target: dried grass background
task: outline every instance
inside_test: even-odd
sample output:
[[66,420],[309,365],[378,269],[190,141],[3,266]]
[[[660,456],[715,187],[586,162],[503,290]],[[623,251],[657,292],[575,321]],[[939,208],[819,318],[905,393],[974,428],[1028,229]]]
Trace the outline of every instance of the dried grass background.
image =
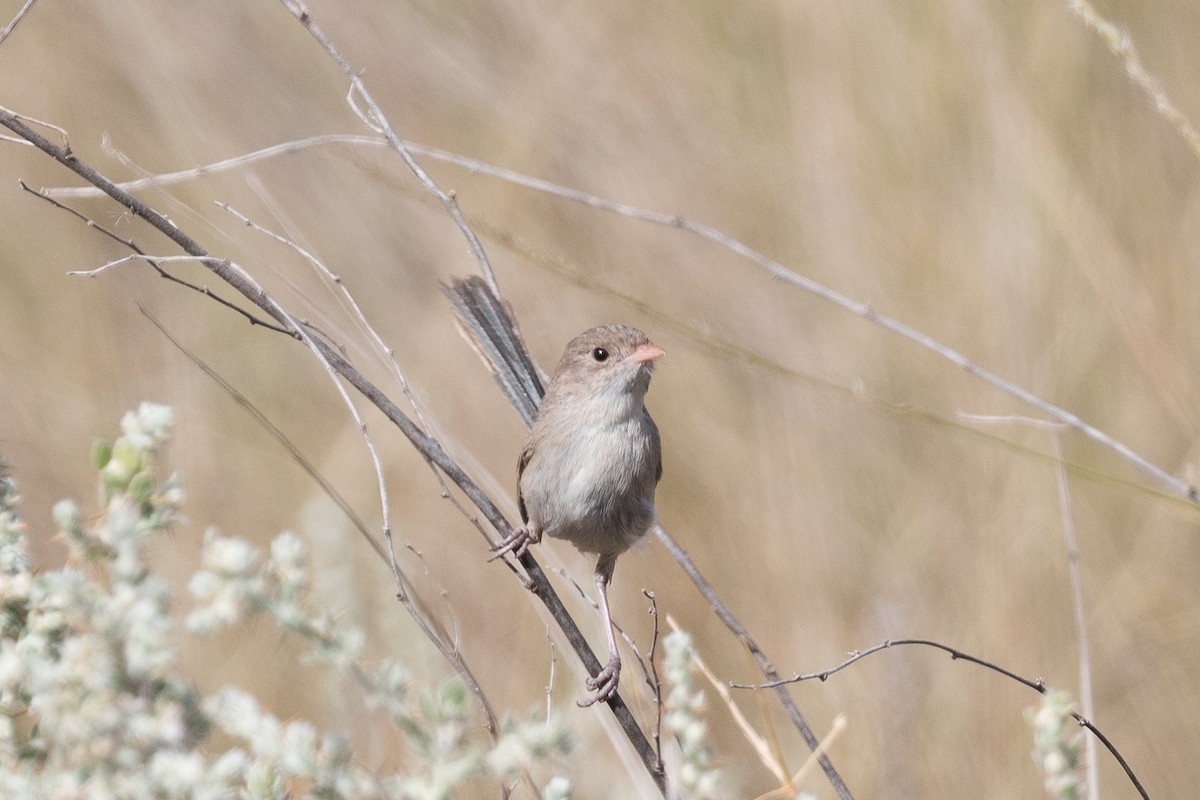
[[[898,318],[1106,431],[1170,472],[1189,477],[1197,459],[1200,160],[1065,3],[943,1],[928,3],[539,2],[486,0],[394,3],[313,1],[311,12],[358,69],[401,136],[607,197],[704,221],[830,287]],[[1078,668],[1051,440],[1043,429],[962,421],[957,412],[1008,415],[1029,410],[926,351],[789,286],[706,242],[424,160],[478,228],[535,355],[550,364],[568,338],[592,324],[617,320],[642,327],[667,351],[647,399],[665,437],[659,514],[785,674],[826,668],[848,651],[902,635],[935,638],[1075,692]],[[118,246],[16,187],[71,185],[71,175],[31,149],[3,142],[0,164],[0,446],[20,483],[41,564],[61,560],[48,512],[54,500],[91,491],[88,443],[144,398],[174,405],[180,421],[170,461],[183,474],[191,523],[158,545],[161,568],[184,585],[206,526],[259,540],[291,528],[308,538],[319,566],[318,598],[370,632],[373,652],[403,655],[426,680],[446,675],[445,665],[391,598],[390,576],[282,449],[139,314],[141,303],[271,417],[375,526],[379,518],[373,478],[362,440],[321,370],[303,349],[133,265],[90,279],[65,276],[125,254]],[[0,48],[0,104],[67,129],[75,153],[115,178],[192,167],[317,133],[367,133],[345,102],[345,79],[280,3],[57,3],[42,0]],[[508,498],[524,430],[456,331],[437,281],[476,269],[457,230],[389,150],[327,146],[141,195],[218,254],[236,259],[292,310],[348,344],[357,363],[387,381],[337,301],[294,253],[242,225],[211,201],[221,200],[307,247],[338,273],[384,337],[457,453]],[[1156,797],[1187,797],[1200,782],[1200,514],[1111,453],[1070,432],[1062,439],[1079,536],[1096,694],[1096,718]],[[1041,797],[1022,710],[1037,698],[1024,688],[927,650],[893,650],[794,694],[820,734],[840,712],[850,723],[830,755],[857,797]],[[396,531],[420,593],[458,631],[462,649],[498,706],[520,710],[542,702],[552,654],[542,621],[525,595],[440,492],[421,459],[375,412],[367,420],[386,458]],[[403,757],[343,690],[294,662],[291,644],[264,627],[184,653],[199,684],[249,683],[280,716],[309,716],[353,732],[366,763],[392,765]],[[644,648],[652,631],[642,587],[695,635],[700,652],[724,680],[754,681],[757,672],[661,548],[654,541],[621,559],[613,592],[616,617]],[[1200,118],[1196,54],[1200,9],[1192,0],[1113,2],[1098,9],[1129,32],[1146,66],[1191,119]],[[604,711],[575,709],[584,688],[559,650],[554,699],[582,738],[573,770],[582,798],[634,796],[634,785],[598,726]],[[719,704],[709,712],[728,796],[752,797],[775,786]],[[153,253],[175,252],[107,201],[74,204]],[[590,585],[590,563],[556,542],[538,555]],[[803,761],[804,746],[765,698],[791,769]],[[1100,755],[1103,797],[1134,795],[1114,762]],[[593,643],[604,645],[595,613],[560,579]],[[636,713],[651,718],[631,664],[624,683]],[[211,284],[201,266],[183,266],[180,275]],[[803,788],[833,796],[819,772]]]

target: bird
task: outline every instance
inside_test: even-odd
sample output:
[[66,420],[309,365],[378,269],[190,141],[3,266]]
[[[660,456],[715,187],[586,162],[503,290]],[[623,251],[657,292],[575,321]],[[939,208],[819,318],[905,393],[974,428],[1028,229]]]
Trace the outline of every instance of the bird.
[[493,549],[493,560],[510,553],[518,558],[545,536],[570,542],[583,553],[596,555],[595,582],[609,649],[609,662],[586,684],[593,694],[579,705],[587,707],[614,697],[622,670],[608,596],[617,558],[643,537],[656,521],[655,492],[663,472],[660,433],[644,403],[654,365],[665,352],[638,329],[620,324],[601,325],[584,331],[567,344],[543,392],[543,379],[526,349],[507,307],[481,278],[454,279],[444,290],[458,311],[468,339],[482,357],[508,398],[531,429],[517,460],[518,507],[523,523]]
[[510,552],[518,557],[545,535],[570,542],[582,552],[596,555],[595,582],[609,649],[609,663],[586,683],[594,693],[582,706],[605,701],[617,690],[621,667],[608,593],[617,558],[643,537],[655,521],[655,490],[662,476],[661,441],[659,431],[644,403],[654,364],[665,353],[641,331],[623,324],[592,327],[571,340],[554,370],[538,415],[518,460],[518,505],[523,524],[497,546],[494,556]]

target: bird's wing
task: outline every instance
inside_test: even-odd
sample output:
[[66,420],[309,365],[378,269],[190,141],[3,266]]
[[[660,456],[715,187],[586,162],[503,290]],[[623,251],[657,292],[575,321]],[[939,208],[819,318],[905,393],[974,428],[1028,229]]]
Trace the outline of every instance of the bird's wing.
[[649,423],[652,451],[657,455],[657,461],[655,469],[655,485],[660,481],[663,473],[661,440],[658,427],[649,414],[648,409],[644,412]]
[[521,452],[518,462],[517,496],[519,511],[523,524],[528,524],[528,515],[526,505],[520,487],[521,478],[526,467],[529,462],[532,455],[532,448],[527,445]]

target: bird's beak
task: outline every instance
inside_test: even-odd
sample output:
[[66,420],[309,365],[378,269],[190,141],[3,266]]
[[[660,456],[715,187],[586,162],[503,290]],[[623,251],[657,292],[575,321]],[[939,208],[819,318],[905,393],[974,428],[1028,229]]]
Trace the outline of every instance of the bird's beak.
[[628,357],[628,360],[640,364],[653,361],[656,359],[665,355],[665,351],[653,343],[646,343],[638,346]]

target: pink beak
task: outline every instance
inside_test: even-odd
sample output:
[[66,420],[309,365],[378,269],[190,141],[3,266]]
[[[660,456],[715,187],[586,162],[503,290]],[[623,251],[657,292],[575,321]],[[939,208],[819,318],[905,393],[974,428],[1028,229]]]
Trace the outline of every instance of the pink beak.
[[638,346],[628,357],[628,360],[638,363],[643,363],[650,362],[666,354],[664,350],[652,343],[647,343]]

